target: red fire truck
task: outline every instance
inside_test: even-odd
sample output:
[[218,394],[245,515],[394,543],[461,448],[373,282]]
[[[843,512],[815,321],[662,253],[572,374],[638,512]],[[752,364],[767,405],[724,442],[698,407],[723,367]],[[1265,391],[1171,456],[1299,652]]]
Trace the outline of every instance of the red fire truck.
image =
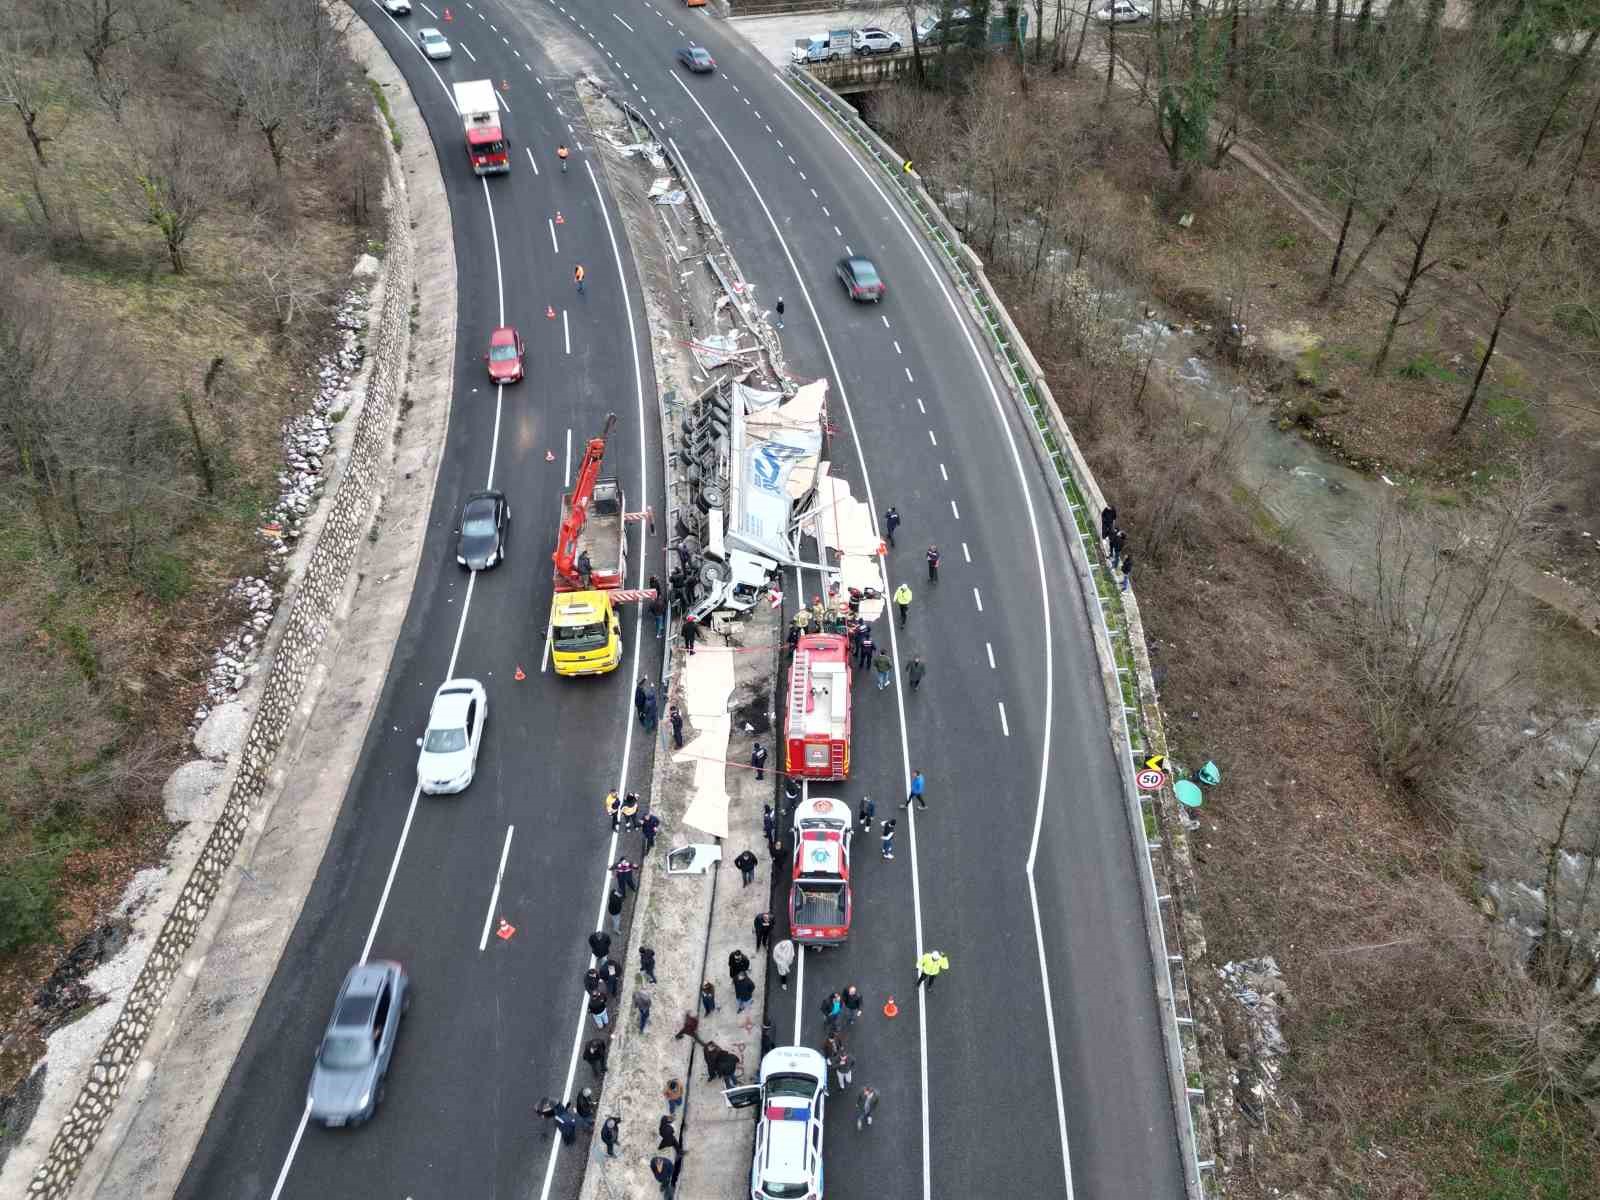
[[790,932],[795,941],[808,945],[835,945],[847,940],[851,916],[850,851],[852,820],[848,805],[841,800],[818,797],[801,802],[794,815],[795,848],[789,904]]
[[848,642],[845,636],[834,634],[812,634],[799,638],[790,672],[785,767],[787,774],[813,780],[844,780],[848,776],[850,761],[851,698]]

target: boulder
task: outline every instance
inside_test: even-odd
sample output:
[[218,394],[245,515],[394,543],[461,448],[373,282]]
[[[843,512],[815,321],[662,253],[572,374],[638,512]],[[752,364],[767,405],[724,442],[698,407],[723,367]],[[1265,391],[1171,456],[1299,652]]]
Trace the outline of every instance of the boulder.
[[250,717],[242,703],[235,701],[219,705],[205,717],[193,739],[196,750],[206,759],[221,761],[236,753],[242,747]]
[[378,259],[370,254],[363,254],[358,260],[351,272],[352,276],[358,279],[369,279],[377,276],[382,268]]
[[221,810],[225,797],[222,787],[227,771],[225,764],[202,759],[189,762],[177,768],[164,784],[162,795],[166,819],[175,822],[187,822],[197,820],[213,821]]

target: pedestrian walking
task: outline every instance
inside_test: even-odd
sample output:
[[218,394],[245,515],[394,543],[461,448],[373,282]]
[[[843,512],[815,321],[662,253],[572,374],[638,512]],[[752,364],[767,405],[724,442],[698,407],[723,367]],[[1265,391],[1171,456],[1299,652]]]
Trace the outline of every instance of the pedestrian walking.
[[892,818],[887,820],[883,823],[880,841],[883,860],[891,862],[894,858],[893,846],[896,824],[896,820]]
[[907,800],[899,807],[903,809],[908,808],[914,801],[921,809],[926,810],[927,806],[925,799],[925,782],[922,770],[917,770],[912,777]]
[[841,1091],[846,1090],[851,1086],[853,1076],[854,1058],[846,1052],[841,1051],[833,1062],[838,1086]]
[[683,717],[679,706],[675,703],[669,707],[669,719],[673,735],[674,747],[680,750],[683,746]]
[[1108,541],[1111,564],[1114,569],[1119,565],[1127,539],[1127,534],[1119,527],[1115,527]]
[[830,1066],[843,1051],[844,1045],[842,1037],[835,1033],[830,1033],[824,1038],[821,1048],[821,1054]]
[[1109,503],[1102,509],[1100,527],[1100,536],[1102,540],[1109,541],[1116,526],[1117,509]]
[[1122,564],[1122,571],[1121,590],[1126,591],[1130,589],[1133,569],[1133,557],[1130,553],[1123,557]]
[[601,1127],[601,1139],[605,1147],[607,1155],[613,1157],[617,1156],[616,1145],[620,1137],[620,1117],[614,1115],[606,1118]]
[[552,1119],[565,1145],[574,1145],[576,1136],[577,1121],[574,1113],[564,1104],[557,1104]]
[[639,1026],[638,1033],[644,1033],[651,1014],[653,999],[649,992],[643,990],[642,979],[636,982],[636,989],[632,997],[633,1006],[638,1014]]
[[609,1023],[608,1000],[604,988],[591,993],[588,1004],[588,1011],[597,1029],[605,1029]]
[[734,864],[740,871],[744,887],[748,886],[753,882],[758,862],[757,858],[749,849],[745,849],[734,859]]
[[776,870],[777,865],[782,853],[782,839],[775,831],[773,835],[767,842],[769,855],[772,860],[774,870]]
[[863,1000],[859,989],[856,985],[852,984],[847,986],[842,995],[842,1000],[848,1025],[853,1026],[861,1015]]
[[680,1080],[673,1076],[667,1082],[663,1090],[663,1097],[668,1105],[668,1114],[675,1114],[678,1107],[683,1103],[684,1089]]
[[729,954],[728,963],[730,979],[735,979],[740,974],[748,970],[751,962],[741,949],[735,949]]
[[873,1116],[879,1100],[878,1092],[870,1086],[865,1085],[858,1097],[856,1108],[856,1122],[858,1130],[862,1131],[872,1124]]
[[785,311],[785,305],[782,297],[779,297],[775,304],[776,325],[779,330],[784,329],[784,323],[783,319]]
[[542,1098],[534,1108],[535,1115],[547,1122],[553,1122],[557,1109],[556,1102],[547,1096]]
[[658,720],[658,700],[653,690],[647,694],[643,713],[641,715],[644,726],[647,732],[653,734],[657,728]]
[[656,958],[654,949],[650,947],[640,947],[639,954],[641,971],[652,984],[657,983],[655,972]]
[[616,792],[612,790],[607,793],[603,802],[604,810],[610,821],[612,831],[616,832],[620,825],[620,801]]
[[[618,887],[627,890],[638,891],[637,867],[626,856],[622,856],[614,864],[612,870]],[[629,797],[637,809],[638,797],[630,792]]]
[[612,932],[619,935],[622,933],[621,918],[624,906],[624,894],[620,884],[609,890],[607,902],[607,911],[611,921]]
[[820,1009],[826,1022],[830,1032],[837,1032],[838,1023],[842,1015],[842,997],[840,992],[834,991],[821,1001]]
[[628,792],[621,801],[620,812],[623,830],[631,832],[637,828],[639,811],[641,802],[639,795],[635,792]]
[[589,1064],[595,1077],[601,1077],[605,1072],[607,1064],[608,1044],[605,1039],[597,1037],[586,1043],[582,1057],[585,1062]]
[[775,830],[775,815],[771,804],[763,804],[763,818],[762,816],[764,836],[768,841],[772,840]]
[[651,575],[648,580],[647,587],[654,594],[650,602],[649,610],[655,619],[656,627],[656,636],[659,640],[663,636],[667,612],[666,592],[657,576]]
[[738,1082],[739,1058],[735,1053],[719,1048],[712,1062],[713,1070],[713,1077],[721,1078],[727,1087],[734,1087]]
[[773,914],[769,911],[763,911],[754,918],[755,945],[758,952],[768,946],[771,931],[774,924]]
[[856,666],[857,670],[863,670],[869,665],[876,649],[869,627],[864,628],[858,647]]
[[771,957],[774,968],[777,973],[781,990],[787,990],[787,983],[789,972],[793,964],[796,953],[795,944],[788,938],[779,941],[773,946]]
[[698,633],[698,622],[692,617],[685,617],[682,626],[682,636],[687,654],[691,656],[696,652],[694,648]]
[[884,524],[887,541],[890,547],[895,547],[895,533],[901,522],[901,517],[896,508],[892,505],[885,513]]
[[713,983],[705,981],[700,990],[700,1001],[706,1015],[710,1015],[715,1009],[715,989]]
[[863,795],[858,806],[858,823],[864,833],[870,833],[875,816],[875,803],[869,795]]
[[646,693],[650,682],[647,676],[641,678],[636,685],[634,697],[634,705],[637,713],[642,713]]
[[939,974],[949,969],[951,963],[943,951],[931,950],[922,954],[917,960],[918,975],[915,986],[921,987],[925,982],[930,989]]
[[593,1131],[595,1124],[595,1120],[598,1106],[592,1088],[587,1086],[582,1088],[575,1101],[574,1109],[579,1122],[585,1130]]
[[907,679],[911,690],[917,691],[925,675],[926,669],[925,665],[919,656],[913,656],[906,669]]
[[664,1200],[670,1200],[673,1194],[673,1162],[664,1155],[658,1154],[651,1157],[649,1164],[652,1176],[660,1187],[660,1193]]
[[674,1129],[672,1117],[664,1114],[658,1121],[658,1134],[659,1140],[657,1149],[679,1149],[680,1145]]
[[574,273],[574,279],[577,293],[581,294],[584,292],[585,268],[580,264],[575,266]]
[[592,966],[585,972],[585,994],[590,995],[604,986],[604,980],[598,967]]
[[801,799],[802,791],[799,781],[791,777],[785,780],[784,787],[787,816],[792,819]]
[[756,986],[748,973],[741,972],[733,981],[736,1003],[736,1013],[743,1013],[753,999]]
[[620,981],[622,972],[620,966],[615,960],[608,958],[601,966],[600,971],[608,992],[613,999],[619,996],[620,990]]
[[768,756],[768,752],[764,745],[758,741],[752,747],[750,758],[750,765],[755,771],[755,780],[764,781],[764,771]]
[[593,957],[597,960],[603,961],[608,957],[611,944],[610,936],[602,930],[598,930],[588,936],[588,943]]
[[902,582],[896,589],[893,595],[893,599],[899,611],[901,628],[905,626],[913,596],[912,590],[907,583]]
[[648,855],[652,850],[660,829],[661,821],[660,817],[652,812],[643,819],[641,826],[644,853]]
[[892,677],[893,661],[888,654],[880,650],[875,656],[872,664],[877,673],[877,690],[883,690],[888,687]]
[[936,545],[930,543],[926,555],[928,570],[928,578],[931,583],[936,583],[938,579],[938,569],[943,556]]
[[647,680],[643,680],[636,691],[636,714],[641,724],[646,724],[648,711],[655,699],[655,693]]

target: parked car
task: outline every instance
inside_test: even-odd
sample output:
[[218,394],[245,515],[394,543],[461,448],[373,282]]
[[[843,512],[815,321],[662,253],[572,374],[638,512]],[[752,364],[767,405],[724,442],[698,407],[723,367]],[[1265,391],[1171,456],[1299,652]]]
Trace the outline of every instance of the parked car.
[[1150,11],[1126,0],[1113,0],[1113,2],[1095,12],[1095,19],[1105,23],[1130,23],[1149,19]]
[[851,300],[880,302],[887,288],[870,259],[859,256],[841,258],[837,264],[837,273]]
[[504,560],[511,516],[510,509],[503,493],[496,491],[482,491],[470,495],[465,502],[457,530],[457,563],[471,571],[487,570]]
[[437,28],[429,27],[418,31],[418,40],[424,54],[431,60],[441,60],[450,58],[452,54],[452,49],[449,42]]
[[677,61],[693,73],[710,73],[715,71],[716,64],[708,51],[701,47],[691,45],[679,49],[676,53]]
[[382,1097],[384,1082],[391,1064],[402,1013],[409,1007],[409,981],[400,963],[386,960],[369,960],[350,969],[335,1001],[333,1014],[317,1051],[308,1092],[311,1117],[330,1127],[363,1122],[371,1117]]
[[742,1108],[760,1105],[750,1179],[750,1196],[755,1200],[782,1200],[805,1197],[820,1200],[824,1193],[823,1144],[827,1065],[819,1051],[804,1046],[786,1046],[769,1051],[761,1061],[759,1083],[733,1087],[722,1092],[729,1107]]
[[956,45],[966,41],[975,22],[969,10],[965,8],[954,8],[947,17],[927,16],[917,26],[917,40],[922,44],[937,45],[947,41]]
[[866,27],[853,32],[852,39],[852,47],[855,54],[862,55],[899,52],[902,48],[902,43],[900,38],[886,30],[874,27]]
[[390,14],[396,16],[406,16],[411,14],[412,9],[410,0],[382,0],[383,7]]
[[454,794],[465,790],[472,782],[486,718],[486,693],[480,681],[464,678],[446,681],[438,688],[433,699],[426,731],[417,741],[420,748],[417,769],[422,792],[428,795]]
[[524,378],[524,362],[525,346],[516,327],[505,326],[494,329],[491,334],[488,353],[484,357],[491,383],[502,384],[518,382]]

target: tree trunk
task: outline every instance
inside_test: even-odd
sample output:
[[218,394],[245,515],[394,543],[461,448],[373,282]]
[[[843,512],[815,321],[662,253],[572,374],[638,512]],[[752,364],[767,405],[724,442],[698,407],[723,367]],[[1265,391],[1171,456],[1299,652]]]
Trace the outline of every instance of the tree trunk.
[[1443,196],[1436,196],[1422,231],[1415,241],[1415,252],[1405,282],[1393,299],[1393,312],[1385,333],[1382,345],[1372,367],[1372,375],[1380,374],[1392,348],[1393,341],[1405,310],[1409,303],[1417,283],[1434,263],[1424,263],[1427,245],[1443,204]]
[[1107,69],[1104,90],[1102,98],[1102,107],[1108,107],[1111,99],[1116,61],[1116,34],[1117,22],[1114,20],[1107,22]]
[[1086,5],[1082,21],[1080,25],[1076,47],[1071,65],[1071,69],[1075,71],[1079,64],[1083,50],[1090,22],[1093,0],[1085,0]]
[[1318,303],[1327,302],[1336,284],[1339,266],[1357,205],[1355,199],[1351,198],[1347,203],[1326,281],[1324,286],[1318,296]]
[[1344,54],[1343,47],[1343,29],[1346,0],[1335,0],[1334,19],[1332,29],[1332,54],[1335,64],[1343,61]]
[[194,397],[185,389],[180,394],[180,402],[194,445],[197,465],[207,494],[214,495],[216,481],[212,459],[201,432],[195,412]]
[[1315,0],[1311,40],[1311,55],[1313,62],[1319,63],[1323,62],[1323,52],[1324,30],[1327,22],[1328,10],[1328,0]]
[[1497,308],[1496,318],[1491,334],[1481,358],[1469,393],[1449,433],[1449,438],[1454,438],[1461,432],[1471,413],[1491,359],[1494,354],[1504,319],[1512,304],[1515,289],[1508,291]]

